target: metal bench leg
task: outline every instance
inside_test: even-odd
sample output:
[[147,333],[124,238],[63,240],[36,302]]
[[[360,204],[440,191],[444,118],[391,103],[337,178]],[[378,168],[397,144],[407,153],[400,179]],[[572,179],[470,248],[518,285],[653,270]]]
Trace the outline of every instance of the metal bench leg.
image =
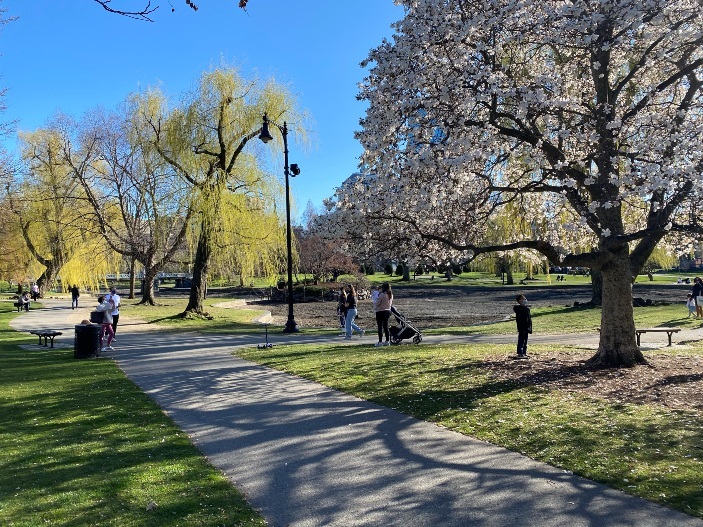
[[668,346],[672,346],[672,332],[667,332],[668,338]]
[[39,345],[42,345],[42,336],[40,335],[38,335],[39,341]]
[[636,333],[637,346],[639,347],[640,345],[640,341],[641,333]]

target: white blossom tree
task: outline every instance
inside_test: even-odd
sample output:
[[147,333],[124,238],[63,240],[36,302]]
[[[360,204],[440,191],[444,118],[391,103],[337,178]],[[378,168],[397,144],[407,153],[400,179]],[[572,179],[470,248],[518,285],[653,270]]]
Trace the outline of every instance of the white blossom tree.
[[[695,203],[701,199],[702,137],[703,12],[697,0],[488,0],[481,2],[458,0],[404,0],[406,15],[397,25],[393,42],[385,41],[369,55],[366,65],[372,65],[358,97],[370,103],[358,137],[366,150],[362,160],[373,175],[341,188],[329,205],[349,228],[370,238],[403,239],[415,246],[468,260],[486,252],[527,249],[539,252],[556,264],[589,267],[603,274],[603,308],[600,345],[593,364],[613,366],[645,362],[636,344],[631,293],[632,280],[666,234],[701,234],[701,214]],[[524,220],[535,226],[527,236],[513,236],[497,244],[485,244],[483,236],[487,225],[510,204],[520,204]],[[576,252],[569,240],[593,249]]]

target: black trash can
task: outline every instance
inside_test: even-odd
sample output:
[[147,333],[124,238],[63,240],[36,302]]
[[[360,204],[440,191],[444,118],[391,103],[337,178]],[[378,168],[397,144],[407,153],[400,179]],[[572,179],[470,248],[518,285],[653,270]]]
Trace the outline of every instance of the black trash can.
[[82,325],[75,325],[74,354],[74,358],[81,359],[95,357],[99,355],[101,342],[100,333],[102,328],[101,325]]

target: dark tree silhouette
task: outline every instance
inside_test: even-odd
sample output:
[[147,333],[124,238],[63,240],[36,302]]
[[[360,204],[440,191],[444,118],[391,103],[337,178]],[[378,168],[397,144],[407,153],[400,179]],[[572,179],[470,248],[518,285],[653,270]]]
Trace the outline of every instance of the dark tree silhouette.
[[[102,6],[108,12],[144,21],[153,22],[151,16],[159,7],[158,5],[154,6],[151,5],[151,1],[148,1],[142,10],[131,11],[112,7],[112,0],[93,0]],[[195,11],[198,11],[198,6],[191,0],[185,0],[186,5]],[[245,9],[247,4],[248,0],[239,0],[239,7]],[[175,8],[171,4],[171,11],[175,11]]]

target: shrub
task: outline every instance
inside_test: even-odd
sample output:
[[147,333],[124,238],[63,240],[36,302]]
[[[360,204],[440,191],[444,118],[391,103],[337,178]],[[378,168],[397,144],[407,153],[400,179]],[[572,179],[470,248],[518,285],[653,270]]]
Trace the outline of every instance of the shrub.
[[403,276],[404,268],[402,264],[398,264],[400,265],[397,265],[395,273],[396,276]]
[[384,273],[387,275],[392,275],[393,273],[393,268],[391,264],[389,263],[390,264],[386,264],[384,268]]

